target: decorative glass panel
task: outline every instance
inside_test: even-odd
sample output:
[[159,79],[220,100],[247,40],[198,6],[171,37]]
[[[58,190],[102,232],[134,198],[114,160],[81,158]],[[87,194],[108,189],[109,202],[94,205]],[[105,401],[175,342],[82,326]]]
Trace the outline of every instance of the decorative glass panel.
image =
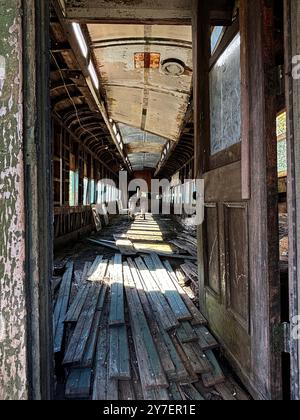
[[287,120],[287,116],[286,112],[282,112],[277,118],[277,137],[278,143],[277,147],[278,161],[278,173],[279,177],[283,177],[287,176]]
[[213,155],[228,148],[241,141],[241,81],[240,58],[240,35],[237,35],[216,63],[210,74],[210,96],[211,118],[211,154]]

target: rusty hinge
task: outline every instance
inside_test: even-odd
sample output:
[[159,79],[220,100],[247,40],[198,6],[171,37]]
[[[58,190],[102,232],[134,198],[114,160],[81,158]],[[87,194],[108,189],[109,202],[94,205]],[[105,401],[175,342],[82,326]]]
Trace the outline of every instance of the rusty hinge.
[[290,353],[291,332],[290,325],[289,323],[281,323],[283,324],[276,325],[273,330],[273,350],[278,353]]

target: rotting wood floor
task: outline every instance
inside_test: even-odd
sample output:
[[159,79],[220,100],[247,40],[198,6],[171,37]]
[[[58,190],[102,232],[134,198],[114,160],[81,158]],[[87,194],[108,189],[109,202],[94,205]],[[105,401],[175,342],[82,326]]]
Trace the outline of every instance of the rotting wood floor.
[[137,219],[133,223],[126,217],[115,217],[111,224],[89,240],[80,241],[57,256],[53,281],[54,299],[54,328],[55,334],[54,347],[56,363],[57,399],[135,400],[246,400],[250,398],[237,383],[223,362],[219,345],[209,330],[209,326],[197,307],[197,293],[196,241],[193,229],[185,230],[170,218],[157,218],[147,214],[146,220]]

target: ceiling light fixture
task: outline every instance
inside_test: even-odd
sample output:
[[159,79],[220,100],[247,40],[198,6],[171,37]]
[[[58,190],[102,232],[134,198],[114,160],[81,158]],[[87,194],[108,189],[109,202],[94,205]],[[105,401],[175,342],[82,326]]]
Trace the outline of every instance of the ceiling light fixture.
[[88,69],[89,73],[96,88],[97,89],[99,89],[99,80],[94,66],[91,60],[88,67]]
[[82,31],[81,26],[77,23],[72,23],[72,26],[77,40],[80,47],[82,53],[85,58],[89,57],[88,56],[88,49],[85,38]]
[[162,62],[162,70],[165,75],[177,77],[183,75],[185,71],[185,65],[182,61],[175,58],[171,58],[166,60]]

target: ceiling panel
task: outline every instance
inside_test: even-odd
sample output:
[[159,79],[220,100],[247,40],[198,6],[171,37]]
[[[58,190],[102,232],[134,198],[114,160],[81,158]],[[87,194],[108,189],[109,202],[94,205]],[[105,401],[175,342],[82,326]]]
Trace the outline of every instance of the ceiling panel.
[[175,142],[179,141],[192,90],[193,64],[192,37],[190,25],[177,27],[166,25],[159,26],[153,25],[107,25],[89,24],[88,29],[90,34],[91,42],[97,61],[99,73],[101,77],[101,86],[105,93],[108,112],[111,119],[118,123],[129,158],[133,168],[156,167],[167,140]]

